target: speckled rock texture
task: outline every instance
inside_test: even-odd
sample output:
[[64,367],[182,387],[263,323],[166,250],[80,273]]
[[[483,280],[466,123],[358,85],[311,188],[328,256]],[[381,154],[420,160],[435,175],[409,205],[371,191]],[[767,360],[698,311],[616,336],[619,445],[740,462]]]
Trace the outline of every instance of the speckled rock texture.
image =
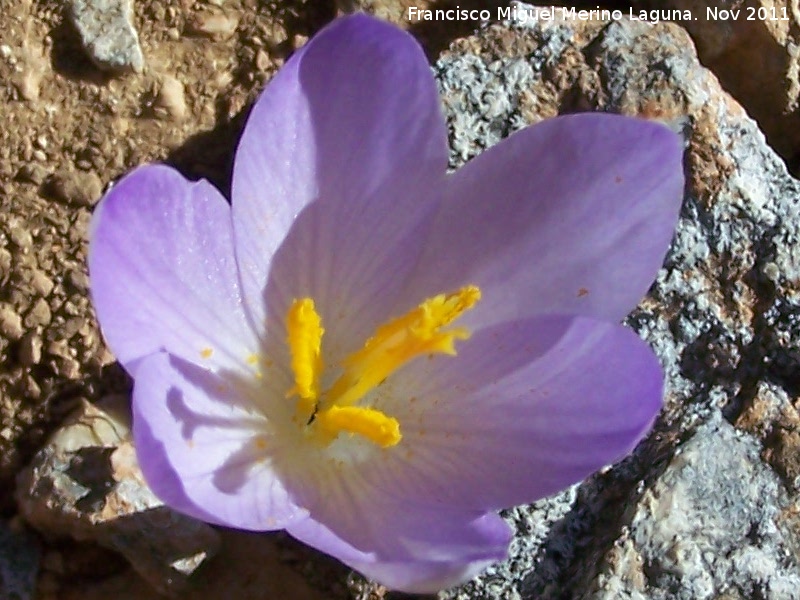
[[800,577],[790,550],[794,540],[788,515],[784,514],[789,502],[779,479],[760,459],[760,445],[752,437],[742,433],[722,418],[712,417],[709,422],[697,428],[679,450],[667,468],[644,493],[636,505],[631,524],[607,555],[608,562],[598,576],[595,593],[587,596],[598,599],[612,598],[644,600],[697,599],[717,598],[724,592],[728,598],[796,598],[800,593]]
[[637,4],[655,9],[677,9],[690,11],[693,19],[682,22],[695,41],[699,57],[719,78],[724,88],[730,91],[759,123],[770,143],[789,163],[795,175],[800,169],[800,9],[796,1],[782,0],[637,0]]
[[144,67],[144,58],[133,20],[133,0],[72,0],[69,4],[69,15],[74,26],[78,32],[90,59],[102,70],[122,72],[127,70],[142,71]]
[[800,440],[798,410],[800,343],[800,188],[756,125],[697,59],[689,34],[675,24],[620,20],[612,22],[558,20],[492,25],[458,42],[435,65],[451,131],[451,164],[454,168],[524,125],[561,113],[600,110],[661,120],[685,136],[687,185],[680,223],[664,266],[648,296],[627,321],[656,350],[667,373],[666,405],[653,433],[629,459],[557,497],[505,513],[517,531],[509,559],[462,588],[440,594],[440,598],[533,599],[785,599],[800,598],[800,506],[797,493],[800,480]]

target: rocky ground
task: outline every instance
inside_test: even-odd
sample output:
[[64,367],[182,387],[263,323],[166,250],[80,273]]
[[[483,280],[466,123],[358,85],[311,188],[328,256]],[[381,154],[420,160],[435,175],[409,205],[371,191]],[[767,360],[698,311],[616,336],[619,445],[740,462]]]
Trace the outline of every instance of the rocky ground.
[[[602,110],[662,119],[686,137],[687,187],[680,228],[657,283],[628,323],[656,349],[670,377],[666,408],[654,432],[629,460],[556,497],[506,512],[517,533],[510,560],[443,598],[686,598],[800,598],[800,312],[800,184],[789,173],[798,169],[798,42],[800,13],[786,0],[601,3],[601,7],[641,10],[689,10],[696,20],[654,23],[636,20],[410,23],[403,17],[408,6],[441,7],[435,0],[204,0],[137,0],[132,6],[113,0],[0,0],[0,540],[0,598],[156,598],[165,592],[187,598],[397,598],[281,535],[255,536],[187,523],[165,511],[140,480],[127,436],[125,405],[129,383],[103,345],[88,301],[85,262],[86,227],[92,208],[109,182],[140,163],[166,159],[192,177],[205,176],[226,192],[232,150],[251,101],[289,54],[338,13],[363,8],[408,28],[423,42],[437,76],[450,126],[452,167],[525,125],[562,112]],[[706,10],[723,6],[744,11],[737,21],[708,20]],[[460,7],[496,7],[497,2],[463,0]]]

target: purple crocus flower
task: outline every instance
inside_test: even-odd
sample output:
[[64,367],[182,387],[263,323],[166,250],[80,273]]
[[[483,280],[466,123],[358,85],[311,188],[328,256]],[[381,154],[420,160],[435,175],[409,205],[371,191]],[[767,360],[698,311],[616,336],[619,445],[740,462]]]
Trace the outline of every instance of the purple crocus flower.
[[613,115],[587,114],[554,118],[517,133],[449,175],[446,131],[433,78],[421,49],[408,34],[361,14],[335,21],[292,57],[256,102],[239,143],[233,170],[231,204],[207,181],[190,182],[168,166],[142,166],[125,177],[103,198],[93,218],[89,259],[93,300],[106,341],[133,378],[134,437],[141,467],[154,492],[174,509],[212,523],[249,530],[283,530],[392,588],[430,592],[465,580],[506,555],[512,533],[496,511],[551,495],[625,455],[648,430],[662,403],[663,374],[653,353],[634,333],[618,324],[646,292],[661,264],[673,232],[682,194],[681,146],[677,137],[662,125]]

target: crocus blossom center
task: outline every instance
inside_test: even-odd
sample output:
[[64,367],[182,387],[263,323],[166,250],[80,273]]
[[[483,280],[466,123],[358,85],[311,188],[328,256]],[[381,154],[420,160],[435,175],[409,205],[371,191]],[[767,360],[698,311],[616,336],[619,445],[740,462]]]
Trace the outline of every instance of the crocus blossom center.
[[478,286],[470,285],[448,294],[439,294],[427,299],[414,309],[381,325],[359,350],[346,357],[341,363],[342,373],[327,391],[320,393],[319,384],[324,367],[322,359],[322,320],[311,297],[294,300],[287,314],[287,341],[290,351],[294,385],[286,395],[290,397],[297,396],[297,417],[315,437],[327,445],[342,433],[357,434],[383,448],[397,445],[402,439],[399,422],[376,408],[360,404],[367,394],[404,365],[418,356],[436,354],[456,355],[455,341],[468,339],[470,332],[464,328],[443,329],[475,305],[482,295]]

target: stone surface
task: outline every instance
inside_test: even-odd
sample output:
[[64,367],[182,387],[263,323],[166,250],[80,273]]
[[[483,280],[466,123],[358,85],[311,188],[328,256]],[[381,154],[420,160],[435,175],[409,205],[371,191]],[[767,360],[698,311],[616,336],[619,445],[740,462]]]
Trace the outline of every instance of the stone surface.
[[34,527],[47,536],[70,536],[79,540],[89,540],[117,551],[127,558],[135,570],[161,592],[175,592],[185,588],[189,576],[217,551],[219,540],[217,533],[207,525],[176,513],[163,505],[145,484],[137,463],[130,437],[126,397],[112,395],[99,406],[83,402],[78,410],[34,458],[33,463],[18,477],[17,500],[20,514]]
[[[781,0],[639,0],[639,4],[656,9],[672,9],[689,10],[693,18],[682,22],[695,41],[700,60],[718,76],[724,88],[731,92],[759,123],[771,145],[786,159],[791,169],[797,174],[800,169],[800,11],[797,1]],[[720,18],[720,10],[731,11],[729,18]]]
[[92,61],[101,69],[112,71],[142,71],[144,67],[144,57],[139,42],[138,35],[133,22],[133,0],[70,0],[69,15],[81,38],[82,43]]
[[178,120],[182,120],[187,115],[184,86],[178,79],[170,76],[164,76],[160,84],[160,88],[156,95],[154,106],[154,111],[158,116]]
[[796,540],[787,518],[787,511],[795,512],[777,475],[759,459],[760,445],[756,439],[737,430],[718,414],[693,433],[657,480],[640,498],[629,528],[608,553],[605,571],[598,575],[593,599],[707,600],[725,594],[730,598],[800,599],[800,573],[791,553]]
[[19,523],[0,521],[0,600],[29,600],[34,597],[34,592],[40,560],[40,552],[39,547],[32,535],[24,530]]
[[192,34],[203,36],[216,40],[223,40],[232,36],[236,30],[238,23],[238,18],[221,10],[206,10],[196,13],[188,26],[187,31]]

